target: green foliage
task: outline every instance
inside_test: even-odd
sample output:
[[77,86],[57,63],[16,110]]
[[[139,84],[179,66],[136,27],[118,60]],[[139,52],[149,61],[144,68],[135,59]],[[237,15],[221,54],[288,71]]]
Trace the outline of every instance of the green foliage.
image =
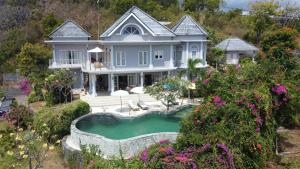
[[10,123],[16,127],[27,128],[32,125],[33,119],[33,112],[27,107],[23,105],[18,105],[15,101],[14,104],[13,103],[11,111],[7,114],[6,118]]
[[267,1],[257,2],[252,4],[251,6],[251,10],[252,14],[250,18],[251,26],[253,27],[253,31],[255,32],[256,43],[259,43],[261,39],[262,34],[267,30],[274,24],[274,22],[271,17],[271,15],[276,15],[276,12],[279,7],[279,5],[273,0],[269,0]]
[[207,56],[208,63],[209,65],[217,67],[215,68],[218,69],[218,65],[223,63],[225,55],[225,52],[223,50],[216,48],[212,48],[208,53],[208,58]]
[[207,10],[211,12],[218,10],[220,6],[220,2],[221,3],[224,1],[222,0],[185,0],[184,3],[184,9],[190,11],[200,11]]
[[133,158],[129,160],[113,158],[109,160],[104,159],[98,146],[91,146],[87,147],[83,146],[82,148],[81,146],[81,154],[80,154],[83,160],[82,167],[85,168],[95,169],[104,168],[113,168],[132,169],[137,169],[144,168],[144,166],[141,160],[140,161],[137,157],[133,157]]
[[[0,130],[0,156],[2,160],[3,156],[4,158],[7,151],[12,149],[14,146],[15,141],[13,137],[9,135],[11,134],[9,133],[13,133],[13,129],[8,127],[7,125],[6,127]],[[2,121],[1,123],[3,123]]]
[[5,39],[1,41],[0,46],[0,72],[4,72],[13,71],[16,66],[17,65],[11,64],[9,64],[9,62],[20,50],[22,46],[25,42],[25,37],[23,33],[20,29],[16,28],[12,29],[10,29],[7,33],[7,35]]
[[50,14],[46,16],[45,16],[42,21],[43,30],[44,32],[44,36],[46,37],[57,27],[61,24],[62,24],[62,21],[58,20],[54,15],[55,14]]
[[161,99],[167,103],[167,105],[170,105],[168,104],[176,101],[176,98],[179,98],[184,95],[183,94],[184,91],[187,91],[187,87],[189,83],[186,81],[184,81],[177,77],[170,77],[172,78],[168,78],[161,80],[153,85],[146,88],[146,93],[154,97],[158,100],[162,100]]
[[69,70],[64,69],[60,69],[55,71],[47,77],[45,78],[45,82],[43,90],[42,90],[45,97],[46,103],[47,101],[47,105],[52,105],[62,103],[66,103],[70,101],[72,101],[72,85],[74,81],[75,80],[71,71]]
[[0,99],[5,96],[5,94],[3,90],[1,88],[0,90]]
[[[35,113],[33,125],[36,130],[37,133],[41,135],[47,140],[51,142],[55,141],[59,138],[61,138],[66,135],[69,134],[70,130],[70,126],[73,120],[90,112],[90,108],[88,104],[86,102],[80,101],[75,101],[67,104],[63,104],[51,107],[46,107],[42,109],[36,114]],[[47,129],[47,132],[45,132],[45,129]]]
[[35,92],[37,91],[31,91],[31,92],[27,97],[27,99],[28,103],[32,103],[40,101],[43,101],[44,99],[42,94],[41,93],[39,94]]
[[18,67],[20,70],[21,74],[27,77],[35,76],[45,72],[48,68],[48,65],[51,53],[50,49],[40,44],[34,44],[26,43],[22,48],[20,52],[17,56],[17,59]]
[[265,54],[265,57],[270,60],[277,63],[278,65],[290,70],[294,69],[296,63],[293,55],[291,52],[297,48],[297,43],[296,39],[297,35],[295,30],[288,28],[283,28],[275,31],[269,32],[265,35],[261,43],[261,46]]

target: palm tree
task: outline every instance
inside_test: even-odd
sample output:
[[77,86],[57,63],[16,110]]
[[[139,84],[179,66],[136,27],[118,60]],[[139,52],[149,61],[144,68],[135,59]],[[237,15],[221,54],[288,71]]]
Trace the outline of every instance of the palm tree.
[[200,59],[188,59],[187,72],[188,76],[188,80],[192,81],[193,77],[198,74],[197,67],[196,68],[197,64],[201,63],[202,60]]

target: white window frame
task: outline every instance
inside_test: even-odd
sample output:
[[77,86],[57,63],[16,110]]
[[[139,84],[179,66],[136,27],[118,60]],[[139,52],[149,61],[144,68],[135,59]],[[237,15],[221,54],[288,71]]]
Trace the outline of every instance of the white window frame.
[[[84,56],[84,51],[82,50],[75,50],[69,49],[71,50],[58,50],[57,53],[58,51],[57,63],[61,64],[70,65],[77,64],[81,64],[82,60]],[[71,59],[69,56],[70,52],[71,54]]]
[[[123,51],[117,51],[116,54],[116,66],[126,66],[126,59],[125,52]],[[124,64],[123,62],[124,60]]]
[[[194,59],[199,58],[199,54],[198,47],[194,45],[193,47],[192,45],[191,51],[191,55],[192,59]],[[195,54],[195,55],[194,56],[194,54]]]
[[[144,66],[148,65],[148,51],[138,51],[138,65],[140,66]],[[140,53],[142,53],[142,65],[141,63],[140,60],[141,62],[140,58],[141,60],[140,56]]]
[[[158,50],[154,51],[154,59],[157,60],[163,60],[164,58],[164,51],[162,50]],[[155,57],[158,56],[157,58]]]

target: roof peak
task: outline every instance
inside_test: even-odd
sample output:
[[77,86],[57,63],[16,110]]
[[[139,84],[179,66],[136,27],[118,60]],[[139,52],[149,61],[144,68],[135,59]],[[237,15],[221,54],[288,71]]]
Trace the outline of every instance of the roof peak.
[[48,36],[50,37],[56,32],[64,26],[69,22],[70,22],[80,29],[81,30],[88,36],[85,37],[91,37],[91,34],[82,27],[76,22],[74,20],[67,18],[69,19],[67,19],[59,26],[52,31]]
[[127,20],[128,20],[131,15],[133,15],[145,28],[150,30],[154,36],[158,35],[159,36],[175,36],[175,35],[169,28],[162,24],[143,10],[136,6],[133,6],[123,14],[119,19],[114,22],[112,26],[107,29],[100,37],[107,37],[111,36],[111,34]]
[[190,15],[186,14],[173,26],[172,31],[177,35],[208,35],[206,31],[193,19]]

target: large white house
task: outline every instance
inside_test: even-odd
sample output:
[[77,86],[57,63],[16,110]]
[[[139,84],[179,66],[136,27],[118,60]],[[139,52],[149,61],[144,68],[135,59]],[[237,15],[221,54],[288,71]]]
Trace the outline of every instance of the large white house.
[[174,27],[170,29],[137,7],[134,6],[130,9],[122,16],[110,27],[106,31],[100,35],[100,40],[90,40],[91,35],[74,21],[70,20],[66,21],[49,35],[50,39],[44,42],[53,46],[53,58],[51,59],[49,68],[53,69],[68,68],[72,70],[77,79],[73,87],[79,89],[85,88],[91,96],[97,96],[97,93],[106,92],[111,92],[129,87],[150,85],[155,82],[170,75],[175,75],[178,70],[187,68],[187,62],[189,58],[195,59],[198,58],[203,61],[196,66],[200,68],[207,67],[206,59],[207,43],[207,32],[188,15],[182,17]]

